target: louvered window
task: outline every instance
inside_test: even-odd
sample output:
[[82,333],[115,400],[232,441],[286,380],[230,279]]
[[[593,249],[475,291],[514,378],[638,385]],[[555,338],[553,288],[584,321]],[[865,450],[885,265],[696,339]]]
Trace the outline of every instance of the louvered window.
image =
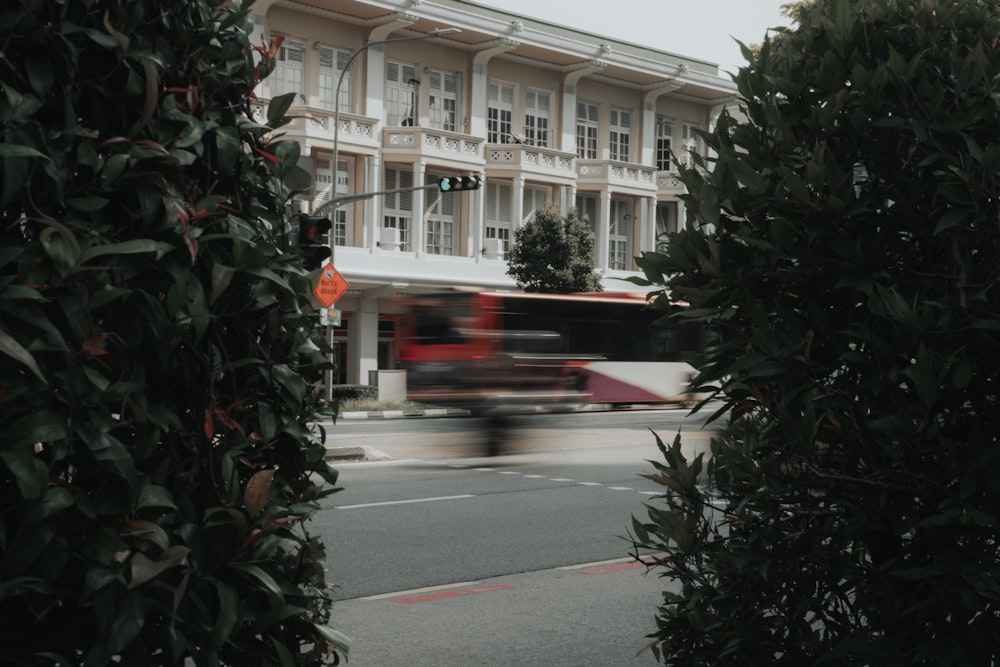
[[499,239],[501,243],[501,251],[505,257],[509,250],[512,222],[512,195],[513,189],[511,184],[503,181],[487,181],[486,188],[485,235],[486,239]]
[[[342,112],[352,112],[351,91],[351,71],[345,69],[350,56],[349,51],[323,46],[319,46],[319,97],[321,106],[330,109],[338,108]],[[336,85],[343,71],[343,78],[340,83],[340,95],[339,106],[335,101]]]
[[386,126],[412,126],[416,124],[418,111],[416,104],[417,100],[416,93],[417,89],[416,70],[414,65],[392,61],[387,61],[386,66],[386,95],[385,99],[386,121]]
[[657,115],[656,120],[656,137],[655,154],[656,166],[658,171],[670,171],[671,167],[671,156],[674,124],[672,119],[661,115]]
[[[383,195],[383,227],[399,229],[400,251],[410,251],[410,232],[412,217],[412,192],[398,192]],[[413,187],[413,172],[388,167],[385,171],[385,190],[393,190]]]
[[577,156],[582,159],[598,159],[598,138],[599,108],[597,104],[582,102],[577,102]]
[[[334,185],[334,175],[331,168],[331,159],[327,157],[316,158],[314,165],[314,185],[313,210],[329,202],[333,197],[346,195],[351,192],[347,159],[338,159],[339,168],[336,177],[336,189]],[[348,212],[352,205],[348,204],[335,209],[334,224],[335,239],[337,245],[349,245],[349,238],[347,223]]]
[[597,217],[597,199],[595,196],[583,195],[576,196],[576,207],[581,218],[585,218],[589,225],[593,234],[596,229]]
[[609,156],[611,160],[628,161],[630,157],[630,140],[632,112],[630,110],[618,109],[610,109],[610,119]]
[[687,166],[694,166],[693,154],[700,152],[700,139],[697,133],[699,126],[693,123],[683,123],[682,128],[682,144],[684,152],[684,159]]
[[443,193],[436,189],[429,189],[427,193],[428,205],[428,213],[426,225],[426,251],[431,254],[453,255],[455,243],[454,235],[455,223],[455,200],[458,195],[451,193]]
[[487,135],[487,143],[511,143],[511,138],[513,113],[514,87],[509,84],[496,82],[489,82],[488,87]]
[[457,73],[433,70],[429,72],[430,93],[429,98],[429,118],[431,127],[447,131],[457,131],[459,77]]
[[678,232],[677,206],[676,202],[658,202],[656,208],[656,221],[655,219],[657,249],[660,249],[661,245],[667,242],[667,235]]
[[305,51],[302,42],[285,38],[277,54],[275,69],[269,78],[272,98],[289,93],[297,93],[296,103],[301,103],[305,100],[304,73]]
[[629,251],[630,229],[631,231],[629,206],[627,201],[613,199],[610,203],[609,238],[608,267],[614,270],[626,270],[630,260]]
[[538,147],[547,147],[551,146],[550,127],[550,110],[551,96],[549,92],[529,90],[526,95],[525,122],[524,132],[527,143]]
[[525,186],[522,202],[522,222],[527,222],[531,220],[536,212],[545,208],[551,200],[549,188],[532,186]]

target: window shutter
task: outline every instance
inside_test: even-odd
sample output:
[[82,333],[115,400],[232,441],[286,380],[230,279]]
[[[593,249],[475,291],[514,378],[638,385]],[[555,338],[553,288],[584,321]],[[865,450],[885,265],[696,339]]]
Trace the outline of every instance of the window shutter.
[[500,100],[503,105],[509,107],[513,107],[514,97],[514,91],[513,86],[503,85],[500,90],[501,99]]
[[281,51],[281,59],[291,62],[300,63],[304,62],[304,51],[303,47],[300,43],[285,41]]
[[[398,188],[402,189],[413,187],[413,172],[398,170]],[[398,209],[406,211],[412,211],[412,206],[413,192],[403,192],[398,194],[399,200]]]

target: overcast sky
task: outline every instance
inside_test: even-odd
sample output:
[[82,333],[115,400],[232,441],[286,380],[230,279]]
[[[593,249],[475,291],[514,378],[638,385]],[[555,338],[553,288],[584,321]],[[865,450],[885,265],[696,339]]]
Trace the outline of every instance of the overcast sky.
[[535,18],[669,52],[717,63],[722,70],[734,71],[745,63],[734,37],[747,44],[760,43],[768,27],[789,25],[789,20],[780,14],[780,7],[789,0],[472,0],[477,3]]

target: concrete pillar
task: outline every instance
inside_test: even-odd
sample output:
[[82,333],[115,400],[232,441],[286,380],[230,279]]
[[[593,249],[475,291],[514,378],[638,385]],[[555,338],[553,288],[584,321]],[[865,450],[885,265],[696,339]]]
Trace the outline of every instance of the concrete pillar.
[[[373,253],[380,239],[381,221],[382,197],[377,196],[364,201],[364,244],[360,247],[366,247]],[[383,178],[380,156],[371,156],[366,158],[366,165],[365,192],[381,191]]]
[[608,266],[609,224],[610,217],[611,195],[610,190],[605,189],[600,192],[598,219],[595,225],[595,262],[597,270],[603,272],[607,270]]
[[[410,251],[415,253],[418,257],[423,254],[424,250],[426,203],[425,190],[417,189],[412,194],[412,217],[410,235]],[[413,186],[424,185],[426,178],[426,163],[422,162],[413,163]]]
[[513,179],[512,196],[513,199],[511,209],[511,241],[513,241],[513,235],[515,230],[522,226],[524,217],[524,209],[523,205],[524,201],[525,179],[523,176],[518,176]]
[[352,314],[348,328],[348,359],[347,380],[348,384],[368,384],[369,371],[377,370],[378,358],[378,326],[379,314],[377,297],[370,297],[362,294],[359,300],[358,309]]

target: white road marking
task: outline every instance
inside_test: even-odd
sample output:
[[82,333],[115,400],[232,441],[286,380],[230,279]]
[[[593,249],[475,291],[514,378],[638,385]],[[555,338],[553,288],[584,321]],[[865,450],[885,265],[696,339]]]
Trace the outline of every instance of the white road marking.
[[360,598],[366,600],[380,600],[398,597],[402,597],[464,587],[474,585],[480,583],[479,581],[468,581],[427,587],[402,591],[398,591],[370,596]]
[[619,558],[602,561],[558,567],[555,569],[567,571],[590,568],[622,563],[633,561],[634,559],[630,557],[622,557],[624,558]]
[[469,494],[451,496],[412,499],[404,500],[378,502],[339,506],[334,509],[351,509],[373,507],[393,505],[418,503],[439,501],[460,499],[473,498],[477,496]]

